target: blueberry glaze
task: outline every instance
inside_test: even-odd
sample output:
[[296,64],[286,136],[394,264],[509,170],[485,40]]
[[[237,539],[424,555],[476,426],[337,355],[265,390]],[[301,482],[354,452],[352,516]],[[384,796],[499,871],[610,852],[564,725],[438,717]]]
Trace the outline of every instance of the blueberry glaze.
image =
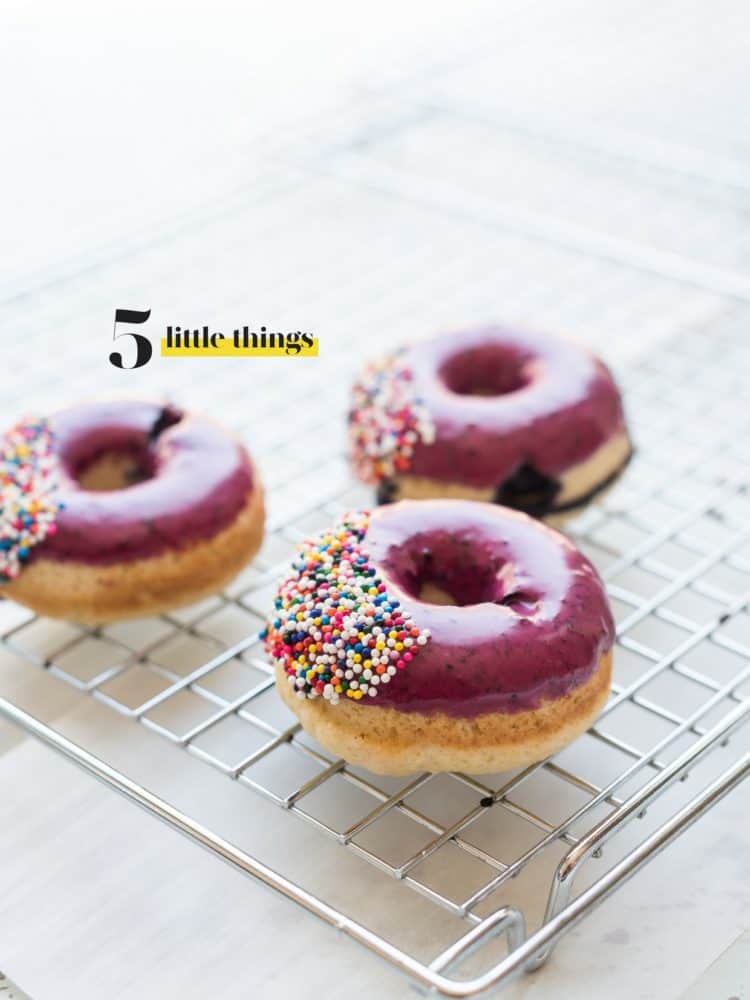
[[[147,402],[119,401],[80,404],[59,412],[50,419],[55,453],[59,461],[59,489],[55,497],[65,505],[57,517],[57,532],[34,549],[31,557],[69,560],[102,565],[154,556],[212,536],[230,524],[245,504],[253,486],[252,469],[245,449],[206,417],[186,415],[177,409]],[[87,467],[106,454],[133,455],[146,479],[120,489],[93,491],[83,489],[77,479]]]
[[498,491],[522,466],[533,468],[538,474],[552,480],[592,455],[599,446],[625,428],[620,394],[610,372],[603,363],[577,344],[540,334],[493,327],[464,333],[445,335],[412,346],[405,355],[405,362],[412,371],[414,392],[429,412],[436,431],[433,443],[416,442],[408,474]]
[[[404,501],[375,510],[371,515],[364,547],[391,597],[399,601],[418,627],[430,629],[431,637],[418,656],[386,686],[380,686],[377,698],[361,703],[368,708],[389,707],[404,711],[441,712],[460,717],[473,717],[486,712],[511,712],[536,708],[544,701],[559,698],[590,678],[614,640],[614,624],[603,584],[589,560],[564,536],[524,514],[489,504],[458,500]],[[427,583],[453,594],[457,605],[430,604],[417,596]]]

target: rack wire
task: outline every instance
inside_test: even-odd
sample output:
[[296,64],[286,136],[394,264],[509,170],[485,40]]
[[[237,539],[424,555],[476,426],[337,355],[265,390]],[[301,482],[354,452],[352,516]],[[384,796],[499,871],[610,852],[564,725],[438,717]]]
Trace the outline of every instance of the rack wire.
[[[258,636],[277,579],[296,543],[346,509],[371,503],[370,493],[352,483],[337,444],[327,444],[322,462],[319,444],[341,425],[350,373],[372,347],[371,332],[386,327],[377,349],[401,338],[418,310],[401,286],[384,313],[371,289],[425,267],[424,237],[454,231],[456,225],[416,207],[402,208],[417,233],[411,255],[391,261],[388,241],[375,248],[365,315],[321,401],[317,377],[299,368],[248,398],[243,379],[222,366],[222,415],[249,439],[269,490],[270,528],[260,557],[221,595],[161,618],[94,629],[46,621],[7,603],[0,606],[1,644],[279,806],[278,824],[301,822],[357,860],[363,879],[384,877],[424,902],[440,946],[426,957],[393,922],[392,934],[353,917],[331,895],[310,892],[298,877],[273,870],[2,697],[0,713],[226,861],[278,890],[406,972],[419,985],[453,996],[474,996],[542,963],[561,936],[750,773],[746,722],[750,716],[750,417],[744,398],[750,351],[746,330],[750,312],[707,272],[690,273],[687,283],[709,287],[707,294],[658,276],[658,259],[642,270],[560,250],[534,246],[530,267],[554,261],[546,275],[560,290],[543,297],[544,307],[574,323],[585,313],[584,334],[601,318],[594,290],[573,301],[561,294],[573,271],[600,288],[623,328],[633,320],[624,303],[641,294],[650,313],[669,316],[673,337],[661,340],[640,360],[618,367],[638,454],[614,491],[587,509],[565,528],[600,568],[619,624],[612,697],[595,725],[572,746],[542,763],[506,775],[416,775],[406,779],[381,778],[333,758],[305,734],[277,697]],[[485,280],[477,267],[503,247],[522,262],[528,237],[489,234],[469,218],[462,225],[472,238],[471,256],[456,255],[430,278],[439,284],[457,273],[476,285]],[[309,202],[339,204],[342,188],[318,176],[284,195],[290,219]],[[254,435],[256,416],[278,411],[291,395],[308,417],[305,427]],[[81,301],[76,280],[40,301],[35,336],[43,337],[45,315]],[[185,368],[170,388],[185,402],[215,391],[195,369]],[[504,311],[527,320],[528,303],[541,297],[528,275]],[[218,217],[205,223],[221,229],[227,260],[247,220]],[[241,295],[237,272],[229,282],[211,278],[229,307]],[[132,288],[142,289],[145,266],[139,257],[127,267]],[[61,390],[36,372],[35,392],[47,401]],[[374,216],[405,193],[395,187],[366,210]],[[80,384],[92,376],[88,347],[80,346]],[[285,314],[316,302],[299,290]],[[198,243],[182,240],[180,254],[195,255]],[[455,297],[451,308],[464,309],[467,300]],[[517,282],[512,272],[501,295]],[[268,215],[268,235],[279,215]],[[473,308],[487,310],[486,295]]]

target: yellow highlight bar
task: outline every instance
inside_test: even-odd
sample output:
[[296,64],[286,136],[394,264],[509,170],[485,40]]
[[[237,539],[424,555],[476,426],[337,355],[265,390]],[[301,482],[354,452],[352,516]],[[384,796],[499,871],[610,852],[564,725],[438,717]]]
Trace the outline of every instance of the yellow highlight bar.
[[225,337],[214,345],[209,344],[198,346],[170,345],[168,338],[164,337],[161,340],[161,357],[212,357],[216,358],[239,357],[286,357],[291,358],[319,356],[319,345],[318,338],[314,337],[307,341],[286,342],[282,345],[272,346],[245,346],[242,342],[235,344],[232,337]]

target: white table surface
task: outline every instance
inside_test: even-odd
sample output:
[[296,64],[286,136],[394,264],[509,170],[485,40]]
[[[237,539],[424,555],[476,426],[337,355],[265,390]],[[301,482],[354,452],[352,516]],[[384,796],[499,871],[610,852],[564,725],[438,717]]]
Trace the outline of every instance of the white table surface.
[[[381,963],[295,907],[228,868],[50,752],[3,723],[0,768],[4,822],[0,831],[0,849],[7,860],[0,877],[3,967],[33,998],[132,997],[264,996],[394,997],[414,995],[404,981]],[[747,925],[749,914],[750,857],[747,826],[748,792],[741,789],[724,801],[562,943],[547,967],[508,990],[510,998],[592,997],[603,982],[612,1000],[677,998]],[[20,704],[87,746],[230,839],[251,842],[263,860],[283,863],[293,841],[269,843],[262,817],[274,807],[139,728],[49,677],[36,676],[26,663],[5,660],[0,665],[1,686]],[[296,830],[294,840],[301,852],[311,831]]]

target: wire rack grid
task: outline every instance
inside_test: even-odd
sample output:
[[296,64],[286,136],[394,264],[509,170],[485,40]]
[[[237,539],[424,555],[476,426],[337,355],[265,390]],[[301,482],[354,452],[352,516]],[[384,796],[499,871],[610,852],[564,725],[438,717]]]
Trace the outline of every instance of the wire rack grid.
[[[510,775],[417,775],[405,780],[380,778],[331,757],[307,736],[279,701],[257,636],[276,581],[294,544],[344,510],[370,499],[342,473],[336,487],[311,492],[301,476],[294,491],[280,470],[277,485],[298,498],[297,508],[278,506],[262,555],[221,596],[159,619],[92,630],[40,621],[7,605],[2,644],[256,791],[439,910],[456,918],[457,934],[428,961],[408,952],[197,824],[3,699],[2,712],[214,852],[279,889],[409,973],[418,983],[452,995],[473,995],[543,961],[558,936],[749,772],[750,760],[740,741],[727,742],[750,715],[750,505],[748,474],[750,415],[741,402],[742,377],[750,358],[743,332],[747,311],[737,307],[707,327],[685,332],[622,373],[639,455],[614,491],[570,523],[568,530],[603,572],[619,626],[612,697],[595,726],[574,745],[551,759]],[[692,800],[673,798],[656,825],[616,847],[631,819],[644,817],[657,799],[709,755],[717,763]],[[534,868],[536,898],[514,887]],[[601,848],[618,833],[610,857]]]
[[[327,357],[324,393],[318,370],[290,364],[281,379],[254,380],[217,360],[208,379],[203,368],[151,366],[140,372],[140,393],[171,391],[185,406],[215,408],[220,385],[222,418],[248,440],[268,492],[270,513],[264,550],[223,594],[168,616],[94,630],[36,618],[22,608],[0,601],[0,654],[21,656],[222,773],[276,806],[275,834],[302,828],[316,857],[335,850],[356,888],[342,899],[341,881],[323,876],[311,885],[291,866],[273,871],[253,850],[226,840],[2,697],[0,713],[221,858],[281,892],[408,974],[417,984],[452,996],[474,996],[542,963],[560,937],[748,774],[750,700],[750,413],[744,399],[750,361],[748,292],[743,214],[746,187],[684,172],[684,149],[665,163],[662,146],[643,166],[643,145],[583,129],[584,145],[526,128],[491,107],[478,111],[418,82],[408,100],[383,97],[374,115],[311,125],[307,145],[324,151],[310,163],[289,162],[264,182],[204,208],[191,222],[46,276],[35,297],[10,305],[5,326],[19,332],[18,347],[6,345],[6,361],[21,377],[0,403],[8,423],[31,402],[46,412],[91,390],[122,391],[81,329],[110,325],[113,305],[158,305],[158,319],[176,322],[216,302],[231,323],[248,304],[248,261],[252,263],[254,314],[294,328],[303,321],[345,348]],[[612,697],[594,728],[554,758],[512,774],[379,777],[332,758],[303,732],[278,698],[258,637],[277,579],[296,543],[346,509],[371,504],[370,493],[353,484],[334,435],[343,427],[348,385],[362,359],[437,326],[489,317],[566,331],[598,345],[606,328],[614,361],[633,326],[656,343],[643,360],[617,366],[638,451],[620,484],[566,526],[606,579],[619,630]],[[52,325],[68,351],[66,380],[43,362]],[[513,201],[496,199],[499,164],[513,165]],[[269,420],[269,414],[287,413],[289,398],[305,420]],[[295,238],[301,217],[315,237]]]

